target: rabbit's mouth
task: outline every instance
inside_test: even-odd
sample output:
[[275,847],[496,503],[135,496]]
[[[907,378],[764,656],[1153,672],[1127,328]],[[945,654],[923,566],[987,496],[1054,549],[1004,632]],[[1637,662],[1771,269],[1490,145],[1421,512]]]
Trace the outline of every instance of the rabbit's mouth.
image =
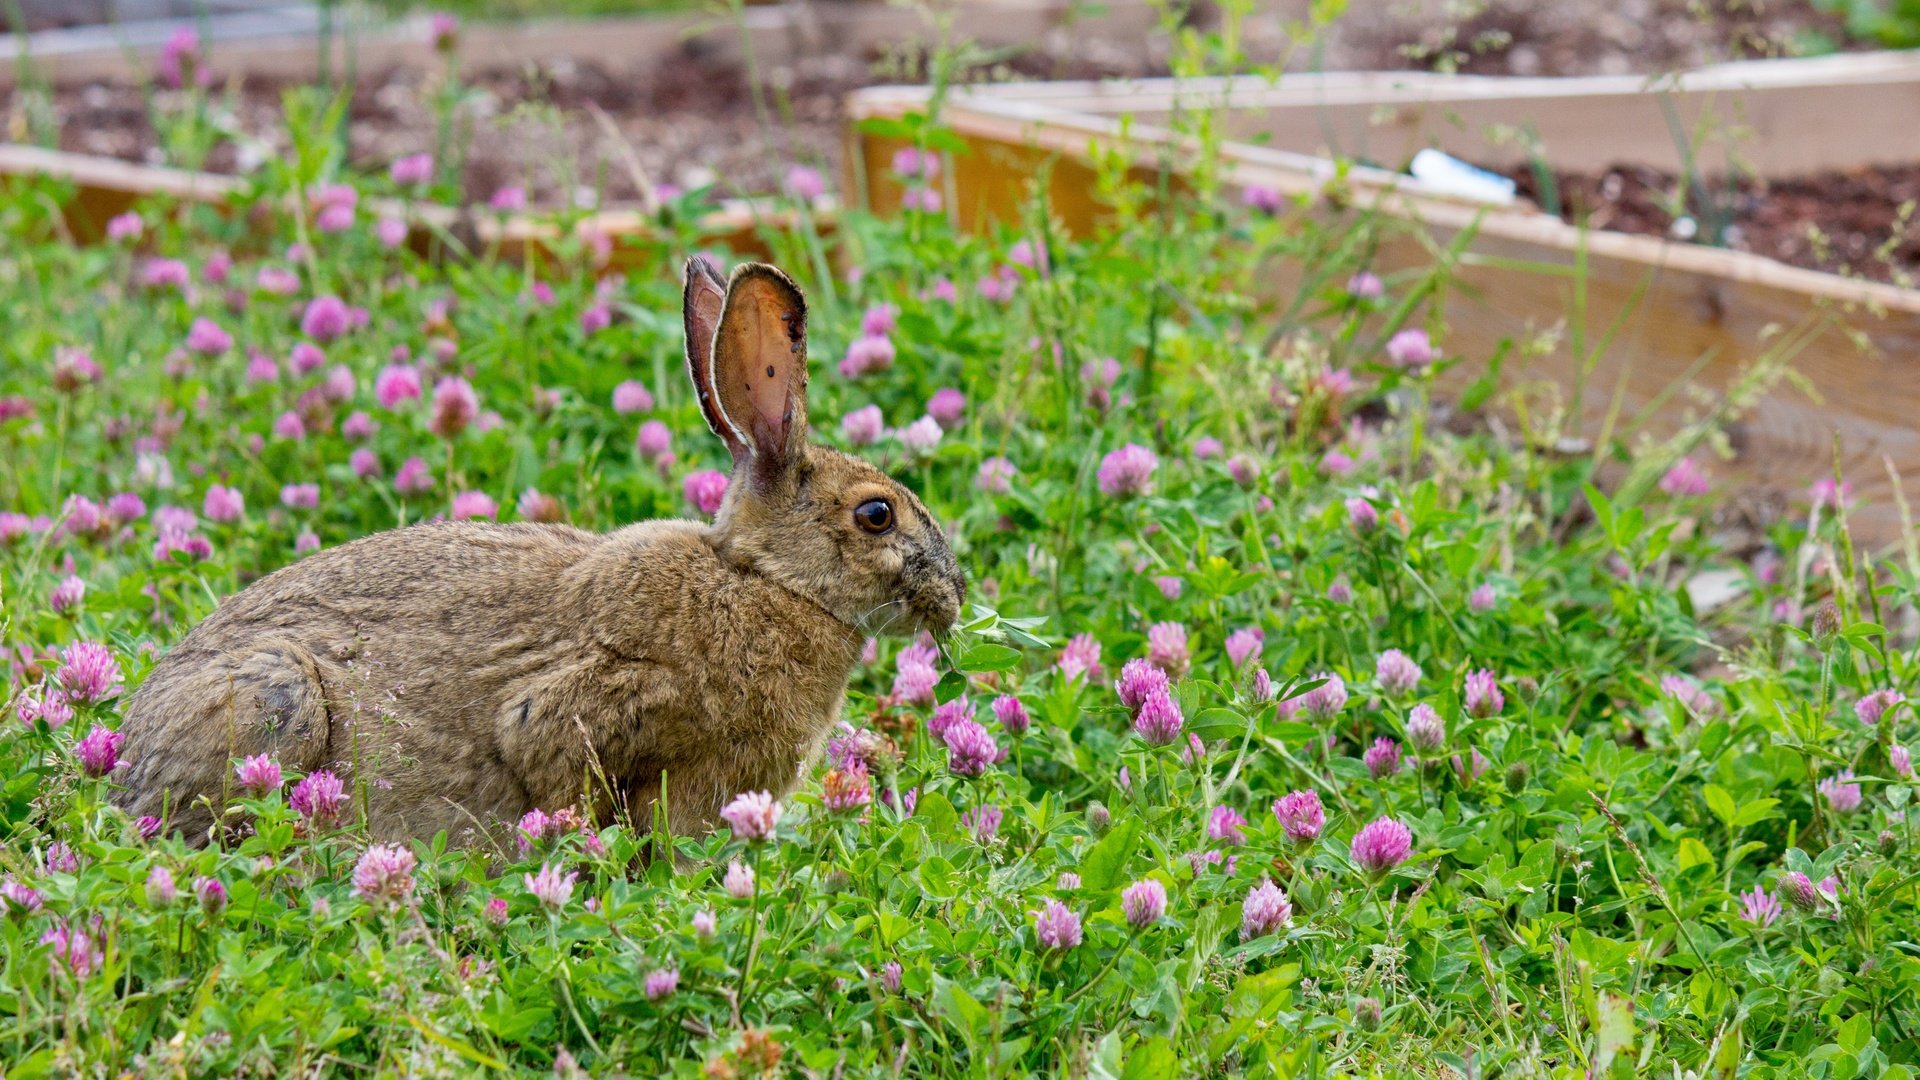
[[911,637],[925,632],[941,637],[951,628],[957,617],[953,612],[930,608],[914,597],[901,596],[885,602],[871,609],[852,622],[862,634],[872,637]]
[[948,576],[934,579],[910,605],[919,624],[918,628],[942,637],[957,623],[965,597],[965,579],[956,569]]
[[894,598],[868,611],[855,622],[860,631],[871,636],[914,636],[924,632],[943,638],[958,621],[965,594],[965,581],[956,571],[952,574],[919,579],[920,585],[902,588]]
[[958,612],[956,607],[930,611],[916,606],[913,610],[916,625],[914,629],[916,633],[923,631],[938,637],[943,637],[950,632],[957,621]]

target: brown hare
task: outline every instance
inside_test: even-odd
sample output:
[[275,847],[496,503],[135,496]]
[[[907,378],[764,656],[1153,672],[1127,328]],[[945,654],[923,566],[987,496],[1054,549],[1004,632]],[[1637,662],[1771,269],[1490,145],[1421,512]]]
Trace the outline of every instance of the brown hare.
[[742,790],[790,791],[830,731],[867,632],[947,630],[964,602],[964,581],[942,532],[914,494],[866,462],[808,441],[805,300],[791,279],[769,264],[740,265],[727,280],[699,257],[687,265],[684,308],[688,370],[707,423],[733,454],[732,482],[713,522],[650,520],[601,535],[559,525],[430,523],[365,537],[283,568],[226,600],[161,661],[126,706],[122,806],[202,841],[234,786],[231,758],[266,753],[303,772],[329,768],[358,789],[376,837],[428,836],[444,829],[470,842],[529,811],[585,804],[602,821],[618,809],[649,823],[665,782],[668,820],[676,833],[710,827],[723,803]]

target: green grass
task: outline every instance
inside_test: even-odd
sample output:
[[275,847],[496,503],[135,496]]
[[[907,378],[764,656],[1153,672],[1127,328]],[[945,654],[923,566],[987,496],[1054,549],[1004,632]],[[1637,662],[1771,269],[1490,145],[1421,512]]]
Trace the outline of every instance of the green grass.
[[[933,448],[889,437],[860,449],[917,489],[949,531],[979,605],[937,657],[934,700],[974,716],[1007,757],[975,777],[953,773],[928,700],[900,701],[926,654],[889,639],[855,673],[844,715],[882,797],[851,812],[828,809],[825,764],[786,799],[774,840],[680,836],[675,859],[646,857],[649,823],[610,819],[545,834],[517,856],[418,840],[398,903],[354,887],[365,827],[303,820],[283,787],[233,804],[218,845],[140,835],[82,754],[154,661],[225,594],[322,546],[451,511],[461,494],[484,493],[507,521],[530,488],[588,529],[696,512],[682,482],[726,462],[682,381],[678,259],[701,244],[680,212],[621,250],[627,273],[601,279],[591,245],[565,244],[551,263],[420,256],[381,244],[369,208],[390,180],[335,175],[327,121],[295,98],[297,145],[262,177],[252,217],[144,203],[142,239],[77,248],[48,216],[64,193],[45,180],[0,194],[0,274],[12,299],[0,314],[0,566],[8,712],[33,714],[77,642],[108,647],[125,686],[64,716],[0,729],[0,1010],[7,1075],[533,1074],[950,1076],[1529,1075],[1909,1075],[1920,1052],[1912,779],[1898,764],[1916,721],[1903,704],[1864,724],[1855,702],[1914,682],[1914,568],[1856,550],[1831,510],[1776,525],[1759,556],[1719,549],[1710,525],[1724,492],[1658,483],[1689,443],[1635,447],[1626,483],[1591,486],[1628,447],[1549,453],[1561,432],[1433,422],[1437,383],[1472,384],[1472,408],[1512,404],[1484,375],[1490,358],[1449,348],[1444,260],[1356,293],[1348,283],[1397,226],[1338,203],[1265,215],[1205,179],[1161,213],[1114,174],[1101,187],[1120,207],[1094,235],[1068,240],[1036,205],[1022,228],[964,237],[927,212],[765,237],[811,296],[816,437],[843,446],[840,417],[871,404],[901,430],[951,387],[967,405]],[[470,380],[490,421],[442,440],[419,402],[379,403],[377,377],[396,362]],[[1169,674],[1180,737],[1152,744],[1112,688],[1125,662],[1149,657]],[[366,309],[367,320],[296,372],[305,307],[323,295]],[[892,368],[853,379],[836,370],[868,311],[891,307]],[[1351,840],[1380,817],[1409,829],[1408,857],[1369,873]],[[348,227],[324,232],[303,193],[328,180],[365,193]],[[1326,817],[1317,837],[1289,836],[1271,808],[1293,792],[1315,792]],[[1745,590],[1723,608],[1695,611],[1686,584],[1706,570],[1733,570]],[[1146,491],[1114,493],[1108,456],[1132,444],[1156,456]],[[1121,893],[1152,879],[1169,897],[1161,919],[1130,924]],[[527,881],[544,867],[579,875],[564,902],[542,904]],[[1057,949],[1035,923],[1050,902],[1070,912],[1081,938]],[[674,462],[643,461],[634,440],[648,420],[671,430]],[[203,500],[215,484],[240,492],[244,514],[213,521]],[[652,392],[648,411],[616,412],[614,388],[631,379]],[[156,259],[181,259],[190,286],[143,285]],[[432,474],[424,490],[398,492],[391,478],[413,457]],[[189,351],[196,320],[218,324],[230,347]],[[1388,649],[1419,665],[1411,684],[1379,676]],[[1016,467],[1003,491],[978,479],[995,457]],[[1023,730],[988,706],[1008,695],[1031,717]],[[1779,900],[1770,922],[1742,915],[1754,894]],[[1438,359],[1407,365],[1413,337],[1424,333]],[[263,267],[292,275],[286,295],[262,286]],[[1484,670],[1500,700],[1466,688]]]

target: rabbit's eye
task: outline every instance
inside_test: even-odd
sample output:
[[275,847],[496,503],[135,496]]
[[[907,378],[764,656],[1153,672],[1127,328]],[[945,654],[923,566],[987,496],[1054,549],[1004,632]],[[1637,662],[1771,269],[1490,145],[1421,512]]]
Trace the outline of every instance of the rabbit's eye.
[[854,511],[855,522],[865,531],[871,534],[880,535],[890,531],[894,524],[894,513],[890,504],[884,499],[873,499],[862,503]]

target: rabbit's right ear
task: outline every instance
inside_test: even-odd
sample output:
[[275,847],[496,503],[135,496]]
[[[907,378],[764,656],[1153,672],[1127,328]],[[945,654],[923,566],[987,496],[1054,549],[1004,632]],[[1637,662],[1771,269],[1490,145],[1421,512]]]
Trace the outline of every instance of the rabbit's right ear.
[[725,308],[727,284],[720,272],[705,256],[695,255],[687,262],[683,309],[686,342],[685,352],[689,376],[702,412],[711,430],[724,441],[736,459],[748,450],[744,436],[722,413],[715,392],[713,357],[717,331]]
[[770,490],[791,476],[792,467],[804,457],[807,441],[807,310],[803,295],[789,276],[770,264],[750,263],[736,267],[728,282],[722,315],[715,333],[710,368],[718,415],[737,466],[751,462],[751,478],[762,491]]

